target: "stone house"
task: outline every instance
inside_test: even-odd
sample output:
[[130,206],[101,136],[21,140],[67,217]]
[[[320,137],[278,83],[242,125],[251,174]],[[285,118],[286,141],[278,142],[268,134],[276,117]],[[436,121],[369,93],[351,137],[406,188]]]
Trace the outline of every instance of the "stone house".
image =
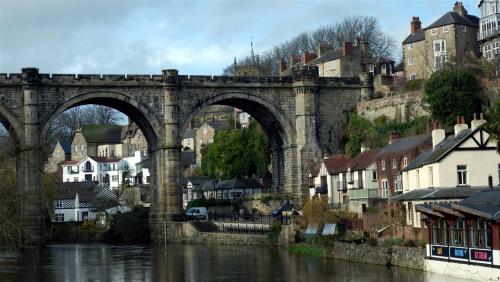
[[480,11],[480,15],[479,28],[478,39],[483,59],[492,60],[500,57],[500,0],[479,0],[478,7]]
[[235,179],[228,180],[218,181],[213,189],[213,194],[216,199],[238,199],[247,194],[261,194],[263,189],[262,184],[256,179],[247,179],[233,178]]
[[183,189],[183,208],[186,208],[190,201],[203,198],[207,199],[212,197],[205,197],[203,194],[203,187],[206,182],[212,182],[216,179],[206,176],[191,176],[189,177],[182,177],[181,182]]
[[[403,190],[404,194],[394,197],[405,205],[407,217],[406,223],[415,227],[420,227],[420,220],[415,210],[415,205],[435,203],[438,199],[440,203],[449,202],[455,202],[491,185],[500,185],[500,155],[496,151],[496,142],[485,129],[479,127],[486,121],[477,117],[471,123],[471,129],[463,121],[463,117],[455,126],[455,134],[445,137],[445,131],[436,125],[432,133],[433,148],[422,153],[402,171]],[[439,198],[435,199],[438,194]]]
[[403,138],[399,138],[399,134],[395,132],[390,133],[389,144],[380,150],[376,157],[379,192],[380,197],[385,199],[403,191],[401,179],[398,175],[400,175],[400,171],[416,158],[419,154],[431,147],[431,138],[429,134],[420,135]]
[[58,141],[60,142],[57,142],[51,154],[49,155],[47,163],[45,165],[44,171],[47,173],[54,173],[58,172],[60,164],[71,159],[71,145],[68,143],[62,141]]
[[410,35],[404,40],[402,44],[405,75],[407,80],[421,79],[425,79],[437,69],[441,68],[447,61],[463,59],[478,55],[477,33],[479,25],[479,19],[475,16],[469,15],[461,2],[456,2],[452,12],[448,12],[442,16],[430,25],[422,29],[422,23],[418,17],[413,17],[410,26]]
[[116,125],[84,125],[76,131],[71,146],[71,160],[79,160],[87,156],[98,156],[115,158],[123,155],[121,135],[122,130],[122,126]]
[[196,164],[201,164],[201,160],[202,156],[201,150],[203,145],[213,143],[216,130],[217,131],[224,130],[228,130],[228,125],[226,121],[213,120],[215,121],[207,121],[202,124],[196,131],[195,139],[196,141],[195,147],[196,153]]
[[135,152],[140,151],[142,156],[146,157],[148,152],[148,145],[145,137],[143,133],[139,128],[136,123],[132,122],[127,126],[122,126],[121,138],[121,142],[123,145],[123,152],[122,157],[130,156],[134,156]]

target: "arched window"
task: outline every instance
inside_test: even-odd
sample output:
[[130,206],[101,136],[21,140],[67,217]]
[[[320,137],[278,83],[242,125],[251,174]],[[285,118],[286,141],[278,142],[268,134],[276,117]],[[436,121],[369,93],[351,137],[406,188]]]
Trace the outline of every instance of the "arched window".
[[92,165],[90,161],[87,161],[85,164],[85,172],[91,172],[92,170]]

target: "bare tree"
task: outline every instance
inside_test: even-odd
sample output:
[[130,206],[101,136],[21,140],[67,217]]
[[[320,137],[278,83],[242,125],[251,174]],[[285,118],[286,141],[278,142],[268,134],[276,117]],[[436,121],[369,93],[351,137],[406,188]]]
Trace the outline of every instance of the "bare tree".
[[[330,44],[334,47],[339,48],[344,41],[356,42],[359,38],[369,43],[370,54],[375,57],[380,57],[393,58],[393,54],[396,46],[395,40],[389,35],[381,30],[378,20],[374,17],[362,16],[356,16],[354,17],[348,17],[339,22],[321,27],[313,31],[307,32],[303,32],[290,40],[273,47],[262,54],[259,64],[259,72],[261,76],[265,75],[269,76],[274,75],[278,75],[277,61],[281,59],[287,59],[292,56],[299,57],[305,52],[315,52],[317,47],[322,43]],[[237,65],[241,67],[248,65],[250,55],[238,61]],[[226,75],[232,75],[230,70],[235,68],[231,65],[224,69],[223,73]]]

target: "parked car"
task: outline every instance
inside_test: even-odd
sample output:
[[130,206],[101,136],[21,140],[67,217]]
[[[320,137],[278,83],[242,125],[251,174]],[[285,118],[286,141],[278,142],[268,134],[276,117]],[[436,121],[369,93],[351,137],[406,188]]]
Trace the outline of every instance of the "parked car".
[[198,219],[204,220],[208,220],[208,211],[206,207],[192,207],[186,212],[186,216],[190,219],[195,219],[200,220]]
[[271,214],[273,217],[282,216],[284,211],[291,211],[293,207],[292,206],[291,204],[287,202],[287,203],[284,204],[271,212]]

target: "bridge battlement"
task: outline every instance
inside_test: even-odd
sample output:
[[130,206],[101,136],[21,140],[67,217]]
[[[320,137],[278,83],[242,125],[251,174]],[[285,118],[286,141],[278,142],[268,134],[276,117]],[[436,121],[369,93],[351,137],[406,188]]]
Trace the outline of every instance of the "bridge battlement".
[[[43,74],[39,74],[40,83],[48,85],[60,84],[65,85],[103,85],[107,84],[128,86],[139,85],[154,85],[161,86],[164,80],[164,75],[115,74]],[[177,75],[179,84],[189,86],[203,85],[207,84],[218,85],[235,86],[235,84],[259,84],[262,86],[283,86],[283,84],[291,84],[286,86],[290,87],[294,81],[294,77],[290,76],[278,77],[246,77],[197,75]],[[316,80],[321,86],[328,87],[359,87],[360,83],[359,77],[346,78],[320,77]],[[0,73],[0,84],[7,85],[17,85],[22,84],[22,73]],[[302,77],[296,76],[295,80],[302,79]]]

